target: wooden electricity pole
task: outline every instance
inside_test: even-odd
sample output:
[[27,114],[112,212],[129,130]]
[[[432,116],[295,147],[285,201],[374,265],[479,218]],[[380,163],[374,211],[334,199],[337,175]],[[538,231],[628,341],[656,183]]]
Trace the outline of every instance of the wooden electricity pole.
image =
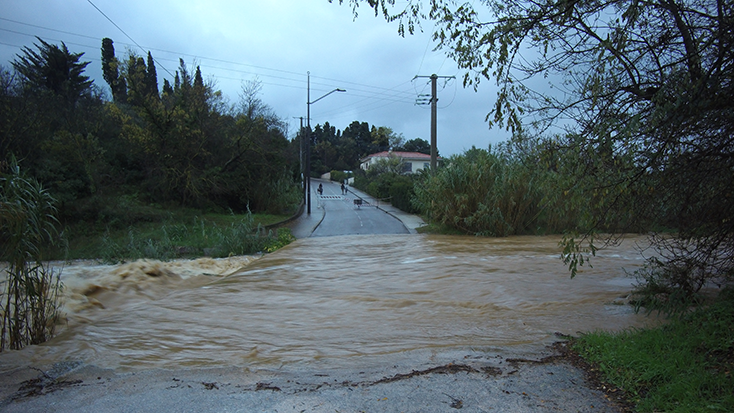
[[430,101],[431,105],[431,125],[430,127],[431,139],[430,143],[431,147],[431,172],[435,173],[437,166],[437,100],[438,102],[437,93],[437,78],[455,78],[455,76],[439,76],[435,74],[428,76],[415,76],[414,78],[431,78],[431,97]]

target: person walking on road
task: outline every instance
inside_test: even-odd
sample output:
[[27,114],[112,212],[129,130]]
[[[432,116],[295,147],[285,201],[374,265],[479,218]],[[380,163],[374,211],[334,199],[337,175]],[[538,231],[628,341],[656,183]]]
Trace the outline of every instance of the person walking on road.
[[320,196],[323,195],[323,187],[321,183],[320,182],[318,189],[317,188],[318,193]]

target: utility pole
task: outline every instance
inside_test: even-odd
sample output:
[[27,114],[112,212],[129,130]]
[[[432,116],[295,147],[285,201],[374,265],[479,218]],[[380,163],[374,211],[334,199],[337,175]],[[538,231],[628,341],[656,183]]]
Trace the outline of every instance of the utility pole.
[[431,124],[430,128],[431,138],[431,172],[435,174],[437,169],[437,99],[437,75],[433,73],[430,77],[431,81]]
[[310,70],[307,73],[307,126],[308,124],[307,131],[308,136],[306,143],[306,167],[304,172],[306,173],[305,177],[306,181],[307,207],[307,214],[310,215],[311,213],[310,171],[311,135],[312,133],[310,125]]
[[303,123],[303,119],[302,115],[301,117],[293,117],[300,119],[300,133],[299,146],[300,144],[299,158],[302,176],[303,186],[303,192],[304,206],[306,203],[307,187],[306,183],[305,172],[306,171],[305,166],[304,158],[305,144],[305,133]]
[[456,76],[440,76],[433,74],[430,76],[415,76],[414,79],[419,78],[431,78],[431,96],[430,100],[431,106],[431,125],[430,127],[431,139],[430,143],[431,147],[431,172],[435,173],[437,166],[437,100],[438,102],[437,93],[437,79],[440,78],[452,79]]

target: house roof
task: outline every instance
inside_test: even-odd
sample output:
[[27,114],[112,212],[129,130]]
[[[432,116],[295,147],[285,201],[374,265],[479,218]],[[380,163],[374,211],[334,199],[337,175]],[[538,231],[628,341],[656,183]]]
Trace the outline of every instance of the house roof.
[[[417,152],[390,151],[383,151],[381,152],[372,154],[362,158],[360,162],[364,162],[372,158],[380,158],[397,157],[402,158],[406,160],[430,160],[431,156],[430,155]],[[437,157],[437,159],[441,159],[441,157]]]

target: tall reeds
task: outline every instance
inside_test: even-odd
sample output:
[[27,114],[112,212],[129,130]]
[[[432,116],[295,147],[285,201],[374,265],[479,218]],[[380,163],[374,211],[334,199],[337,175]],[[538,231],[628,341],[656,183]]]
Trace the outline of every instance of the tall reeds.
[[42,254],[45,248],[53,243],[56,236],[55,200],[38,182],[22,175],[17,163],[14,159],[0,168],[0,240],[3,247],[0,253],[0,260],[8,262],[0,293],[0,313],[2,314],[0,338],[0,351],[7,349],[19,349],[29,344],[38,344],[46,341],[54,335],[55,327],[60,316],[59,292],[62,287],[60,281],[59,274],[44,266]]
[[549,182],[540,169],[526,167],[522,162],[501,151],[473,149],[464,154],[449,158],[446,167],[440,169],[434,174],[427,174],[424,180],[415,186],[416,195],[414,202],[432,221],[470,233],[493,236],[505,236],[532,233],[547,229],[548,222],[543,221]]

